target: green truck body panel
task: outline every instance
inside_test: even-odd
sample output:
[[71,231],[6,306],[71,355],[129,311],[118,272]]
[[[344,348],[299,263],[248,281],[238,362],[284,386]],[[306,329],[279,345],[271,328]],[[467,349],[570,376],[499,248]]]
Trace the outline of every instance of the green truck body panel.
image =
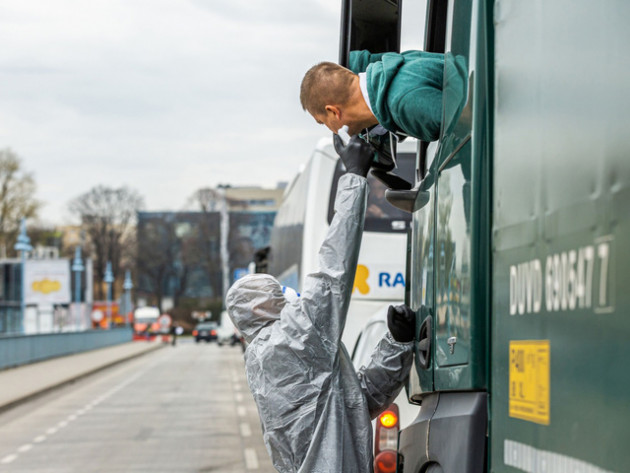
[[[588,2],[534,1],[495,3],[495,83],[493,181],[493,264],[491,338],[491,463],[493,471],[530,471],[525,461],[545,459],[549,471],[628,471],[630,462],[630,343],[630,298],[624,284],[630,280],[630,140],[628,135],[630,103],[630,63],[628,59],[630,3],[619,1]],[[549,364],[548,379],[531,378],[528,383],[548,392],[537,393],[540,408],[519,403],[536,395],[520,393],[519,367],[526,374],[539,376]],[[532,355],[532,351],[518,344],[518,340],[548,341],[548,353],[537,367],[515,358]],[[550,468],[553,461],[571,465]]]

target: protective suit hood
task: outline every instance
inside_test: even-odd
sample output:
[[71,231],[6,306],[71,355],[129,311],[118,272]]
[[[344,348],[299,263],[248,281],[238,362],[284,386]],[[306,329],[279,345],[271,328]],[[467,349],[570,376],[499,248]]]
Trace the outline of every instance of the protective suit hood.
[[236,327],[249,344],[263,328],[279,320],[281,311],[287,302],[279,282],[271,276],[266,274],[250,274],[236,281],[227,293],[226,302],[226,307],[228,314]]

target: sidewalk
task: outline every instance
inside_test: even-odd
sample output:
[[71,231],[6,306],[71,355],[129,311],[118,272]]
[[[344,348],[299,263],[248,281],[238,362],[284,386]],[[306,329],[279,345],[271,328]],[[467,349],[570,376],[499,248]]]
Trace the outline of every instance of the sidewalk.
[[0,371],[0,412],[11,408],[21,403],[44,393],[111,366],[160,348],[164,345],[160,342],[152,342],[136,341],[49,360]]

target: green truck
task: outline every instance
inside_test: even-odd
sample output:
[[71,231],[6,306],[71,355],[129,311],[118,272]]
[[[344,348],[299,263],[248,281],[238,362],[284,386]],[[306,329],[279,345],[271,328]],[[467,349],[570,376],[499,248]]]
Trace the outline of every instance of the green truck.
[[[418,418],[399,434],[397,471],[407,473],[531,472],[601,473],[630,471],[630,289],[624,288],[630,277],[630,2],[626,0],[427,0],[424,50],[445,53],[443,120],[440,141],[419,146],[413,189],[388,190],[389,200],[412,211],[413,218],[408,247],[407,303],[417,312],[415,366],[407,388],[410,402],[422,405]],[[402,0],[343,0],[340,63],[347,64],[349,50],[397,51],[400,44],[400,27],[406,14]]]

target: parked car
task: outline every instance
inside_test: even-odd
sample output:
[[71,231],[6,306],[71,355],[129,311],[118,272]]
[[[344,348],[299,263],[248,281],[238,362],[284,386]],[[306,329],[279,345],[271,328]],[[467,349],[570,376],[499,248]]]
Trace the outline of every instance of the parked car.
[[217,341],[219,346],[226,344],[233,346],[239,344],[244,344],[243,338],[235,327],[228,315],[226,311],[223,311],[221,315],[221,323],[218,329],[218,339]]
[[199,343],[199,341],[204,340],[207,342],[216,341],[218,338],[218,324],[215,322],[200,322],[194,329],[192,333],[196,343]]

